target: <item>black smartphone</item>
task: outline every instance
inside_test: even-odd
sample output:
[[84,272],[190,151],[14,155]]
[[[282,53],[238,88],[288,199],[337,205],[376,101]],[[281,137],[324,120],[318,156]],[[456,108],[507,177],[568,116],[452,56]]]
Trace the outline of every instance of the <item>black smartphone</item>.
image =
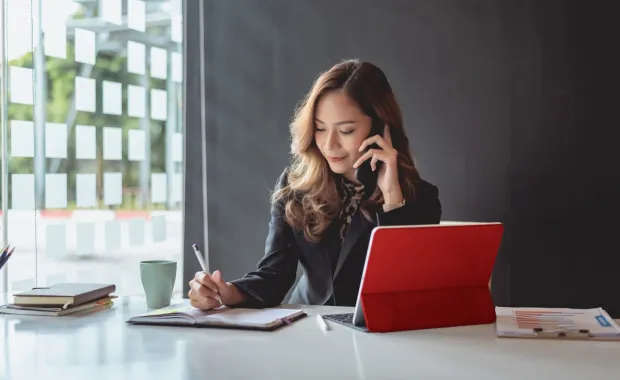
[[[372,171],[371,164],[371,159],[369,158],[360,165],[356,170],[355,175],[357,180],[364,185],[365,193],[368,194],[372,194],[377,186],[378,173],[383,163],[380,161],[377,162],[375,171]],[[374,117],[369,137],[379,134],[377,135],[383,136],[384,130],[384,122],[380,119]],[[364,151],[364,153],[371,149],[380,149],[377,144],[370,144]]]

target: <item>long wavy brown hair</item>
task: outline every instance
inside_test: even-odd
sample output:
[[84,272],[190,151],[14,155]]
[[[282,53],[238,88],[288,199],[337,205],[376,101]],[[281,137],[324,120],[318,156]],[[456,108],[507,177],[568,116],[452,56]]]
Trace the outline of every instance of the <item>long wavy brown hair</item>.
[[[320,241],[323,233],[329,225],[338,215],[342,206],[335,175],[331,171],[327,162],[320,152],[315,141],[315,109],[320,98],[327,93],[334,91],[342,91],[357,103],[361,111],[372,119],[378,118],[389,125],[393,147],[398,151],[398,175],[403,196],[408,200],[415,198],[415,190],[419,175],[410,152],[408,139],[403,128],[402,113],[388,80],[382,70],[370,63],[355,59],[342,61],[317,77],[312,87],[297,108],[290,126],[292,161],[287,174],[287,183],[272,194],[272,203],[284,205],[285,220],[294,228],[304,232],[305,238],[312,243]],[[365,218],[374,223],[372,215],[381,209],[383,202],[382,194],[378,186],[369,198],[362,201],[360,209]]]

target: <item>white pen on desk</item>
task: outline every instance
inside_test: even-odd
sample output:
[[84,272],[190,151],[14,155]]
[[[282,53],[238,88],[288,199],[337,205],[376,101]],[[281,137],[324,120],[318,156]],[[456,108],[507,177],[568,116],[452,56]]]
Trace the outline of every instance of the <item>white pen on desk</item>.
[[329,329],[329,327],[323,318],[320,314],[317,314],[316,318],[319,326],[323,331],[328,331]]
[[[206,264],[197,244],[193,244],[192,247],[197,258],[201,267],[203,272],[207,273]],[[223,305],[220,297],[219,301],[220,305]],[[218,295],[219,297],[219,293],[218,291]]]

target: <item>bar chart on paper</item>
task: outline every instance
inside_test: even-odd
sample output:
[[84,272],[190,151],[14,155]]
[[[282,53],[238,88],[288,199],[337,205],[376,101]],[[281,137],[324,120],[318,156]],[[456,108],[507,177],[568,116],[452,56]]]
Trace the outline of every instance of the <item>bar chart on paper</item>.
[[532,329],[541,328],[545,330],[563,330],[576,329],[577,327],[576,320],[585,315],[587,311],[575,310],[571,311],[565,310],[557,310],[525,309],[521,310],[517,309],[512,312],[518,329]]

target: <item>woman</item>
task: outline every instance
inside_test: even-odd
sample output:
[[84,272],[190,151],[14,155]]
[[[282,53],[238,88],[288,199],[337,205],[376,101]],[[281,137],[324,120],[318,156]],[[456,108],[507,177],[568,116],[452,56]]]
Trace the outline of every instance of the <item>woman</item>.
[[[288,301],[295,304],[306,304],[355,306],[371,232],[374,226],[425,224],[436,224],[440,222],[441,208],[437,188],[420,178],[409,150],[409,142],[403,127],[401,112],[386,76],[379,68],[367,62],[348,60],[338,64],[319,76],[297,111],[291,126],[293,163],[279,177],[272,197],[271,218],[264,257],[259,262],[256,270],[234,281],[226,282],[219,270],[211,274],[200,272],[190,282],[189,297],[194,308],[208,309],[220,306],[271,307],[281,303],[295,281],[298,262],[305,271]],[[355,177],[356,169],[369,163],[377,183],[364,185]],[[370,133],[382,130],[382,134]]]

